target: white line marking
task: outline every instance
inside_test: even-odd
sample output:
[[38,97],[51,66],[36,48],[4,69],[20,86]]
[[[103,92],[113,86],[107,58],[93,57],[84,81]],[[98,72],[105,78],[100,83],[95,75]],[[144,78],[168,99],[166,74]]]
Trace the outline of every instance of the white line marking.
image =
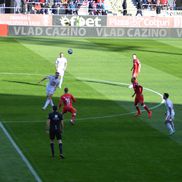
[[[134,114],[136,112],[134,111],[132,112],[117,114],[109,115],[94,117],[88,117],[77,119],[78,120],[91,120],[100,119],[109,118],[122,116]],[[115,82],[104,80],[91,79],[85,78],[84,79],[79,77],[77,77],[78,80],[83,81],[97,82],[98,84],[99,82],[102,83],[119,85],[123,85],[128,87],[130,84],[119,82]],[[150,92],[152,92],[160,96],[162,100],[161,103],[157,104],[157,105],[150,108],[151,110],[152,108],[152,110],[157,108],[161,106],[164,103],[163,96],[162,94],[158,92],[148,88],[142,87],[146,90]],[[146,110],[142,109],[141,112],[142,110],[142,112]]]
[[[76,79],[80,81],[85,81],[86,83],[86,81],[102,83],[111,84],[119,85],[123,85],[128,87],[130,84],[120,82],[116,82],[104,80],[100,80],[94,79],[85,78],[77,77]],[[134,111],[132,112],[124,113],[109,115],[94,117],[89,117],[81,118],[79,119],[80,118],[76,119],[80,121],[83,120],[91,120],[100,119],[116,117],[128,115],[133,114],[136,112]],[[161,106],[164,102],[162,97],[164,96],[160,93],[154,90],[147,88],[143,87],[145,88],[143,89],[154,93],[160,96],[162,100],[161,103],[157,104],[157,105],[150,108],[151,109],[155,109]],[[39,74],[23,73],[12,73],[0,72],[0,75],[19,75],[36,76],[41,76],[44,74]],[[146,110],[141,110],[142,112]],[[27,122],[29,122],[28,120]]]
[[2,123],[1,121],[0,123],[0,127],[8,139],[15,149],[19,155],[30,171],[34,177],[37,182],[42,182],[42,181],[36,172],[33,168],[29,161],[27,159],[24,155],[20,149],[14,141],[13,139],[6,129]]

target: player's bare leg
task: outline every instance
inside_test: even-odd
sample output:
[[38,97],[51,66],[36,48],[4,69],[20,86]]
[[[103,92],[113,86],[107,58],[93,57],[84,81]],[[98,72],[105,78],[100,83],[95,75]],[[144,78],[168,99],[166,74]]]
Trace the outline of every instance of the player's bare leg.
[[152,111],[150,111],[148,107],[144,104],[141,104],[144,109],[148,112],[148,117],[151,118],[152,116]]
[[136,116],[140,116],[141,114],[141,113],[140,109],[138,105],[139,104],[135,105],[137,111]]
[[172,127],[171,124],[171,122],[167,120],[166,119],[165,124],[168,130],[169,134],[169,135],[173,135],[175,132]]
[[59,88],[63,87],[62,86],[63,80],[63,74],[60,78]]
[[172,119],[170,123],[174,132],[176,131],[173,120]]
[[76,109],[74,108],[72,108],[71,113],[72,113],[72,117],[70,121],[70,122],[72,125],[75,124],[76,113]]

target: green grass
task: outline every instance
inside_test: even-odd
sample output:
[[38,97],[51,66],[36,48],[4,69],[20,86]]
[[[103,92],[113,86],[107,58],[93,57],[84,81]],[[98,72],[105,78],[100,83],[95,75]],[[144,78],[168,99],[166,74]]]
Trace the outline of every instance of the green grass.
[[[41,37],[11,37],[7,38],[0,38],[0,82],[1,86],[0,93],[0,119],[39,175],[44,182],[119,182],[142,181],[177,182],[182,180],[182,156],[182,124],[181,120],[182,100],[181,72],[182,64],[181,58],[182,54],[182,41],[178,39],[125,39],[63,38]],[[55,70],[55,60],[61,50],[68,59],[68,68],[64,78],[63,87],[69,87],[70,91],[77,99],[75,106],[78,112],[75,127],[69,124],[70,114],[65,115],[65,127],[63,135],[63,147],[65,160],[61,161],[56,157],[53,161],[50,157],[49,140],[44,128],[50,108],[44,112],[40,110],[45,100],[45,83],[37,85],[38,81],[45,75],[53,74]],[[152,89],[160,93],[169,92],[171,100],[175,103],[176,116],[175,121],[177,131],[174,136],[169,137],[164,124],[164,117],[165,109],[163,105],[153,111],[153,117],[149,120],[145,111],[140,118],[136,118],[131,114],[126,114],[136,111],[133,105],[132,90],[118,83],[125,83],[129,84],[131,75],[130,70],[132,66],[131,56],[134,52],[138,55],[142,64],[141,74],[139,76],[139,81],[144,87]],[[15,181],[31,181],[33,178],[4,135],[0,130],[0,136],[3,142],[0,152],[0,159],[5,155],[12,157],[4,157],[0,164],[0,182]],[[160,96],[148,91],[144,90],[146,105],[155,106],[161,102]],[[63,91],[58,89],[54,96],[54,102],[57,104]],[[9,172],[13,170],[9,163],[9,158],[14,162],[14,171],[12,177],[8,177]],[[69,56],[66,52],[69,47],[73,48],[74,54]],[[58,148],[56,144],[56,154],[58,157]],[[112,115],[116,117],[106,117]]]

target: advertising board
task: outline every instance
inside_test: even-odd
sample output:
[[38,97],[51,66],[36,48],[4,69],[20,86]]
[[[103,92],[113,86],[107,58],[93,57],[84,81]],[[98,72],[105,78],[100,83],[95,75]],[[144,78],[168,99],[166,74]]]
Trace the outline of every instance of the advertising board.
[[93,28],[87,27],[62,27],[58,26],[50,27],[40,27],[20,26],[9,26],[9,35],[12,36],[50,36],[71,37],[128,37],[155,38],[165,38],[167,37],[182,38],[182,29],[178,28],[122,28],[116,27],[118,28],[108,27],[91,27]]
[[129,27],[146,28],[182,28],[182,17],[178,16],[179,17],[160,17],[156,16],[152,17],[148,16],[137,17],[133,16],[108,16],[107,19],[107,27]]
[[84,27],[99,27],[106,26],[107,20],[107,16],[71,16],[67,15],[63,16],[58,15],[54,15],[53,18],[53,25],[58,26],[63,26],[63,27],[67,26]]
[[0,14],[0,24],[16,25],[20,25],[35,26],[52,26],[52,16],[50,15],[34,14]]

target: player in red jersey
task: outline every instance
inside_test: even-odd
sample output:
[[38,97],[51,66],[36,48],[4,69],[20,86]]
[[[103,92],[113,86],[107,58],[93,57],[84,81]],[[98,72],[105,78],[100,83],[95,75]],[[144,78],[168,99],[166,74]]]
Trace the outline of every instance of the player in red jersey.
[[134,97],[135,95],[135,99],[134,104],[136,108],[137,111],[136,116],[142,115],[141,114],[141,113],[140,109],[138,105],[141,104],[141,106],[148,112],[148,116],[150,119],[152,115],[152,111],[150,111],[148,107],[144,104],[143,89],[144,88],[140,85],[138,83],[135,77],[134,76],[131,80],[132,84],[133,84],[134,94],[131,96]]
[[140,73],[141,65],[140,61],[139,60],[136,55],[137,54],[133,54],[132,56],[133,60],[133,67],[131,69],[132,73],[132,77],[133,77],[137,78],[139,73]]
[[63,104],[64,105],[62,110],[62,114],[64,114],[68,112],[72,113],[72,117],[70,121],[72,125],[73,124],[75,123],[76,111],[76,109],[72,106],[72,102],[76,102],[76,100],[73,96],[72,94],[68,93],[68,88],[64,88],[64,94],[60,97],[59,106],[59,110]]

